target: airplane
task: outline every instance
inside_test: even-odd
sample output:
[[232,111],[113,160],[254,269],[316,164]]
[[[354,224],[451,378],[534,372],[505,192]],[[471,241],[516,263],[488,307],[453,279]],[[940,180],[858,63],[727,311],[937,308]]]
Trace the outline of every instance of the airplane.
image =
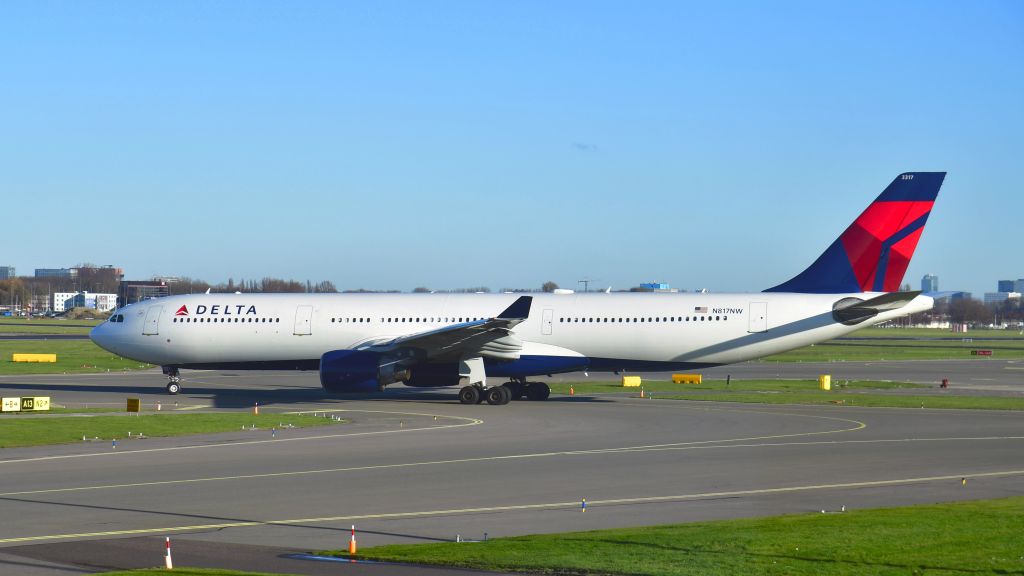
[[[459,387],[458,398],[463,404],[506,404],[512,399],[547,400],[549,385],[528,378],[570,372],[629,372],[694,370],[745,361],[829,340],[868,326],[932,308],[933,299],[923,293],[898,291],[946,173],[942,172],[901,173],[807,269],[785,282],[757,293],[613,293],[473,294],[299,294],[209,293],[162,297],[125,306],[91,331],[90,337],[98,346],[123,357],[162,366],[169,394],[179,393],[181,369],[279,369],[318,370],[322,388],[329,393],[377,392],[396,382],[415,387]],[[508,377],[507,384],[489,384],[486,376]]]

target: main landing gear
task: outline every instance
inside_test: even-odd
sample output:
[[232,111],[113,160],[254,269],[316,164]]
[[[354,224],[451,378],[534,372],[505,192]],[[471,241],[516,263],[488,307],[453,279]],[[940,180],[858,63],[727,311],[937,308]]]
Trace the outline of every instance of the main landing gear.
[[163,373],[169,377],[169,381],[166,387],[168,394],[175,395],[180,392],[180,377],[179,370],[175,367],[163,367]]
[[546,400],[550,394],[550,388],[544,382],[527,382],[521,378],[499,386],[484,388],[479,385],[471,385],[461,388],[459,392],[459,399],[462,404],[477,404],[484,401],[492,405],[501,405],[508,404],[510,400],[519,400],[524,397],[536,401]]

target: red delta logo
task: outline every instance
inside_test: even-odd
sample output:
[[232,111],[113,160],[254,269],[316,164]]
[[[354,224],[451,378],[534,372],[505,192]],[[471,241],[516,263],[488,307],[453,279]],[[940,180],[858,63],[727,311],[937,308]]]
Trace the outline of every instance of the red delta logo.
[[177,311],[174,316],[188,316],[189,314],[188,310],[186,305],[182,305]]

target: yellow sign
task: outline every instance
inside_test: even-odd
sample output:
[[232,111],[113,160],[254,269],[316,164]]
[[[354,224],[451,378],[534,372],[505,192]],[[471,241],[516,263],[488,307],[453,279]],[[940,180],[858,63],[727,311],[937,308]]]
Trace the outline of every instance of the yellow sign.
[[702,374],[673,374],[672,379],[673,383],[680,384],[698,384],[698,385],[702,383]]
[[127,404],[126,411],[129,412],[136,412],[136,413],[140,411],[140,399],[136,398],[127,398]]
[[40,411],[46,411],[50,410],[50,397],[8,397],[2,399],[2,412]]
[[819,386],[820,390],[826,391],[830,391],[831,387],[831,379],[830,375],[819,375]]

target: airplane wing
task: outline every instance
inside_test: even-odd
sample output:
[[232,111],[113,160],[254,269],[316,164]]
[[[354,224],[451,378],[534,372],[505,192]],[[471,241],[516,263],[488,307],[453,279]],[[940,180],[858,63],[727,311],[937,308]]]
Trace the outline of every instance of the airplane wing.
[[523,343],[511,335],[511,329],[528,318],[532,302],[532,296],[521,296],[507,308],[495,317],[476,321],[457,324],[423,332],[402,336],[389,340],[372,344],[365,350],[377,352],[392,352],[399,349],[413,349],[421,359],[436,360],[449,356],[456,357],[470,352],[479,353],[494,357],[516,358]]

